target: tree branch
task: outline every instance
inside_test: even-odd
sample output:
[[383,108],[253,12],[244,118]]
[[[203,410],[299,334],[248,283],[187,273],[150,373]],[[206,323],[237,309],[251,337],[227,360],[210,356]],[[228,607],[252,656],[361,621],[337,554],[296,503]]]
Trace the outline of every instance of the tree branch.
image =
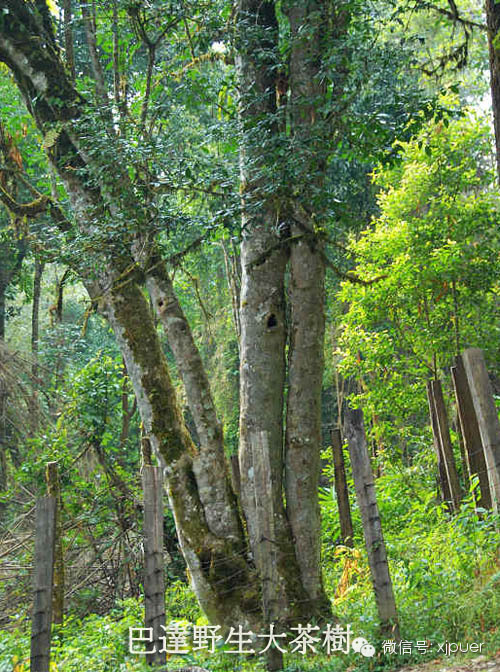
[[0,200],[11,213],[19,216],[33,218],[46,211],[49,200],[47,196],[41,196],[30,202],[25,204],[17,203],[0,183]]
[[451,10],[448,10],[435,5],[433,3],[425,1],[417,0],[415,9],[423,9],[435,12],[448,18],[455,22],[471,28],[475,28],[486,31],[486,24],[479,23],[470,19],[466,19],[459,15],[457,6],[453,0],[448,0]]

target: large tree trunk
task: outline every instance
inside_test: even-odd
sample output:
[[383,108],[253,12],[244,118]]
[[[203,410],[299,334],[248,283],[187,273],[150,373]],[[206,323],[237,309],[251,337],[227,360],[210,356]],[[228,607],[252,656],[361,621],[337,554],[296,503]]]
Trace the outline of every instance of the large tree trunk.
[[316,603],[319,609],[328,612],[330,607],[323,588],[320,555],[320,513],[317,495],[320,471],[321,429],[321,400],[325,319],[324,313],[325,289],[324,243],[315,227],[323,215],[322,204],[318,199],[324,180],[326,139],[331,131],[325,123],[320,105],[324,98],[325,80],[320,73],[328,40],[338,38],[345,28],[345,17],[338,12],[334,34],[330,31],[328,11],[323,1],[284,0],[282,8],[290,23],[289,106],[296,178],[293,200],[286,204],[285,213],[293,223],[291,228],[289,300],[290,304],[290,337],[288,355],[288,386],[285,452],[285,481],[287,512],[292,529],[303,584],[310,599]]
[[167,488],[183,554],[188,564],[194,588],[204,610],[212,621],[223,624],[241,623],[250,626],[258,622],[258,590],[251,590],[255,583],[245,557],[242,537],[235,538],[232,526],[233,512],[222,511],[221,522],[217,535],[210,530],[200,496],[194,466],[198,453],[185,427],[161,347],[154,326],[148,302],[136,283],[130,282],[116,289],[108,296],[104,309],[121,349],[138,401],[138,406],[145,429],[157,454],[161,456],[167,479]]
[[[139,229],[145,226],[122,163],[118,160],[109,166],[106,175],[96,179],[94,167],[88,154],[79,149],[86,134],[82,100],[69,81],[61,61],[50,40],[45,38],[30,5],[19,0],[9,0],[5,3],[9,10],[1,24],[0,59],[9,66],[38,125],[46,133],[51,128],[58,129],[48,155],[69,193],[80,235],[92,236],[97,257],[90,265],[84,257],[77,262],[91,296],[112,326],[133,384],[143,425],[165,469],[168,491],[180,541],[196,593],[204,610],[210,619],[227,627],[236,623],[259,630],[260,619],[259,588],[254,571],[247,558],[245,542],[237,521],[236,504],[228,499],[229,485],[225,474],[211,484],[221,491],[206,497],[203,493],[206,474],[195,465],[206,457],[195,448],[184,424],[148,303],[140,287],[143,277],[127,247],[132,247],[132,238],[96,246],[102,226],[104,242],[108,214],[124,216]],[[228,509],[220,508],[220,520],[213,522],[207,501],[227,502]],[[78,121],[69,131],[69,120]],[[49,103],[55,98],[61,103],[56,106]]]
[[197,479],[199,494],[204,506],[209,527],[216,534],[228,534],[235,539],[241,538],[242,534],[241,526],[227,476],[227,470],[225,462],[222,426],[218,419],[207,376],[187,319],[175,294],[172,282],[161,259],[153,255],[146,271],[146,283],[157,314],[163,326],[176,361],[179,373],[182,379],[200,443],[200,451],[193,464]]
[[287,510],[293,533],[303,584],[311,600],[318,600],[326,604],[322,581],[320,557],[320,514],[318,498],[318,489],[320,470],[321,432],[321,395],[323,370],[324,314],[324,265],[321,253],[323,247],[308,239],[297,242],[291,249],[289,296],[291,309],[289,350],[288,354],[289,372],[286,435],[286,494]]
[[[277,209],[272,197],[263,195],[267,187],[265,175],[272,168],[273,146],[277,132],[276,119],[277,39],[278,29],[273,2],[257,0],[240,0],[238,4],[238,53],[236,64],[239,82],[240,156],[242,204],[243,211],[241,257],[242,272],[240,306],[241,341],[240,346],[240,444],[239,451],[241,499],[253,555],[262,580],[262,597],[264,617],[267,622],[284,622],[310,613],[294,550],[292,536],[283,502],[283,426],[286,328],[285,313],[285,271],[288,259],[288,250],[277,234]],[[271,159],[266,165],[267,153]]]
[[[242,242],[241,337],[240,390],[240,496],[247,523],[250,542],[261,574],[270,572],[276,581],[265,586],[263,599],[268,605],[268,615],[271,622],[291,616],[291,600],[304,599],[304,594],[297,594],[298,570],[294,562],[294,552],[290,530],[284,509],[282,493],[283,453],[283,405],[284,399],[286,326],[285,321],[284,278],[286,254],[283,250],[276,251],[263,263],[256,265],[256,259],[274,243],[267,222],[263,221],[258,227],[253,221],[252,231]],[[259,475],[270,480],[270,487],[264,492],[267,499],[264,504],[274,533],[269,544],[263,538],[259,512],[263,495],[260,491],[262,484],[257,480]]]

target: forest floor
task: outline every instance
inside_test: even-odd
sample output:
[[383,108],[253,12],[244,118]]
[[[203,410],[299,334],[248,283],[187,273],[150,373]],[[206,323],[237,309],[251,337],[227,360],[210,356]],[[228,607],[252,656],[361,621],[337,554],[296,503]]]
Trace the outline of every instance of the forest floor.
[[500,672],[500,650],[493,657],[481,656],[463,661],[447,660],[442,658],[430,661],[423,664],[409,666],[400,668],[399,672]]

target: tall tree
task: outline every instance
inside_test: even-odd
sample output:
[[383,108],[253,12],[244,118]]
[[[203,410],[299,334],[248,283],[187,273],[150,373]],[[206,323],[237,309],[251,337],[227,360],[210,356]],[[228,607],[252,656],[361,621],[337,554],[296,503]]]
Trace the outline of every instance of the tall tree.
[[[44,136],[49,158],[63,183],[71,200],[74,219],[72,234],[84,238],[92,251],[92,260],[78,258],[75,263],[92,297],[113,328],[135,390],[144,427],[167,472],[169,493],[181,544],[196,592],[205,611],[212,620],[227,625],[237,622],[248,625],[259,622],[258,591],[252,567],[245,554],[245,542],[235,503],[231,497],[223,455],[216,455],[208,465],[206,452],[196,449],[185,427],[148,303],[141,289],[144,277],[132,254],[134,234],[112,236],[114,220],[128,220],[132,231],[147,230],[148,215],[138,202],[123,161],[118,158],[106,167],[106,174],[88,146],[94,137],[93,112],[73,86],[62,63],[47,16],[40,16],[40,4],[8,0],[2,3],[3,17],[1,25],[2,43],[0,57],[12,71],[27,106]],[[117,136],[104,115],[101,120],[107,139],[120,157]],[[216,519],[211,515],[210,506],[213,501],[213,491],[221,493],[218,499],[226,504]],[[210,481],[201,488],[196,473]]]
[[[73,220],[61,224],[62,234],[85,242],[87,257],[75,255],[72,261],[96,305],[112,326],[135,391],[144,428],[167,473],[167,485],[181,545],[200,604],[212,620],[228,626],[233,623],[257,627],[261,620],[287,622],[330,609],[322,587],[319,553],[319,513],[316,499],[319,464],[323,321],[323,252],[312,213],[305,212],[301,201],[310,197],[304,187],[312,167],[319,176],[324,164],[306,163],[296,177],[295,191],[302,196],[293,203],[282,192],[266,197],[266,142],[256,142],[264,129],[273,148],[283,139],[276,101],[278,54],[278,24],[273,3],[241,2],[238,8],[239,53],[238,68],[240,82],[249,86],[240,103],[243,213],[241,320],[241,409],[242,521],[227,476],[222,434],[199,353],[155,243],[155,229],[151,217],[151,175],[134,165],[141,181],[133,181],[108,104],[105,75],[97,77],[98,110],[76,89],[62,62],[47,9],[42,3],[2,0],[0,58],[10,69],[43,137],[48,156],[71,201]],[[287,142],[301,143],[303,156],[316,152],[322,137],[315,126],[314,107],[323,91],[320,74],[323,6],[314,6],[305,14],[291,2],[289,20],[293,36],[290,52],[290,95],[294,129]],[[197,449],[184,424],[148,301],[142,291],[147,284],[154,306],[166,330],[183,380],[201,444]],[[283,412],[286,368],[285,269],[291,258],[290,304],[293,312],[289,370],[288,430],[284,457]],[[94,70],[99,70],[94,19],[86,15],[85,21]],[[139,125],[142,139],[149,137],[147,97],[152,93],[147,85]],[[140,12],[133,17],[136,31],[151,43],[146,19]],[[309,25],[315,36],[312,52],[304,43],[301,31]],[[153,50],[147,76],[150,85],[155,62]],[[308,390],[300,390],[301,375],[308,378]],[[287,239],[296,234],[294,219],[298,220],[297,245]],[[246,529],[252,553],[248,559]]]
[[[298,580],[291,531],[283,504],[283,409],[284,399],[286,324],[285,315],[285,271],[289,254],[288,246],[276,236],[276,206],[272,195],[266,199],[266,170],[271,166],[276,134],[276,80],[278,68],[278,26],[273,2],[242,0],[238,6],[237,70],[240,90],[239,112],[241,132],[240,159],[242,173],[243,237],[241,248],[242,279],[240,303],[241,340],[240,377],[240,452],[241,498],[246,517],[250,542],[260,574],[266,577],[263,598],[269,620],[280,620],[287,617],[292,604],[302,604],[307,596]],[[266,148],[257,142],[257,133],[266,138]]]

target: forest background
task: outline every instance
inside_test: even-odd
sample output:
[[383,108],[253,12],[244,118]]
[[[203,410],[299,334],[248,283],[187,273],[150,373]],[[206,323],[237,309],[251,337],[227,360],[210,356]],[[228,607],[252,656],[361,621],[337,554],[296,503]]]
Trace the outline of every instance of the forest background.
[[[498,517],[481,504],[481,484],[467,474],[449,369],[464,348],[482,347],[497,400],[500,393],[498,176],[500,131],[499,3],[402,1],[386,2],[127,2],[120,0],[51,3],[2,0],[0,18],[0,297],[0,670],[28,669],[35,500],[45,492],[45,464],[57,460],[61,477],[61,600],[55,607],[54,670],[141,670],[144,661],[128,652],[127,629],[142,624],[142,541],[141,446],[149,445],[166,472],[165,535],[167,618],[186,622],[260,625],[277,619],[285,625],[332,614],[374,643],[381,637],[347,449],[345,453],[353,521],[353,541],[342,538],[331,464],[331,429],[342,425],[345,402],[363,409],[401,631],[404,640],[484,642],[491,653],[499,647]],[[459,480],[459,501],[452,506],[441,493],[426,395],[427,380],[442,380]],[[286,669],[339,669],[354,662],[352,657],[298,660],[290,655]],[[261,544],[259,496],[276,524],[274,544]],[[235,669],[235,660],[222,651],[202,663],[212,669]],[[270,489],[258,482],[252,464],[269,473]],[[406,660],[364,660],[369,670]],[[257,670],[265,661],[242,660],[236,664]]]

